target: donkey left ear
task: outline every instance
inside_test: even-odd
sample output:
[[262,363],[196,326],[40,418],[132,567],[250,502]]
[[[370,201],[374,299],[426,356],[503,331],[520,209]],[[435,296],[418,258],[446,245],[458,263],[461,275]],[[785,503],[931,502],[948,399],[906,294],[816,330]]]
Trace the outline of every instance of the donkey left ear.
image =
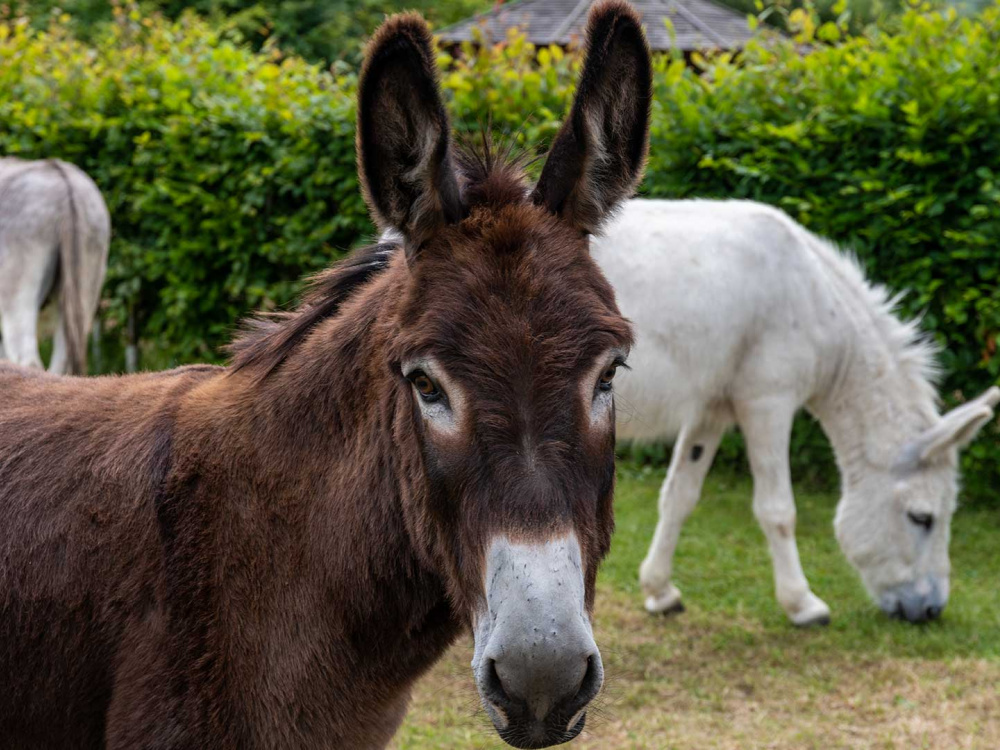
[[585,233],[595,233],[619,202],[630,197],[641,180],[647,154],[652,80],[650,54],[638,13],[624,0],[606,0],[592,8],[587,26],[587,52],[575,100],[568,119],[557,134],[533,195],[534,201],[563,216]]
[[948,450],[952,448],[962,449],[972,442],[980,431],[994,416],[994,409],[1000,402],[1000,388],[994,387],[975,400],[956,408],[944,415],[938,425],[928,430],[916,440],[914,445],[919,462],[923,464],[929,463],[940,457]]
[[456,175],[452,164],[449,121],[441,99],[431,34],[424,20],[414,12],[390,17],[378,30],[367,48],[358,90],[357,157],[359,176],[364,194],[373,218],[382,232],[393,228],[404,236],[408,258],[412,259],[426,239],[444,224],[460,221],[463,210]]

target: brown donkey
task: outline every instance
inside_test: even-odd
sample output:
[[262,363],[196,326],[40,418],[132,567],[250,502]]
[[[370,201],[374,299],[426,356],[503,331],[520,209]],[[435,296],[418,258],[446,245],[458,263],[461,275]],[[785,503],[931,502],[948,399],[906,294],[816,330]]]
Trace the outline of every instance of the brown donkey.
[[402,239],[357,253],[318,277],[300,310],[255,322],[235,344],[229,368],[198,366],[122,378],[67,379],[5,366],[0,374],[0,748],[380,748],[387,743],[403,718],[411,685],[466,627],[475,635],[473,675],[484,706],[503,739],[516,747],[541,747],[570,740],[583,729],[586,707],[602,685],[603,670],[590,625],[596,570],[611,541],[614,472],[612,379],[630,346],[630,328],[617,310],[612,290],[588,255],[588,236],[639,181],[646,150],[651,78],[647,47],[635,12],[618,0],[598,5],[589,19],[587,56],[576,101],[533,191],[516,166],[487,149],[464,155],[452,148],[426,25],[413,14],[389,19],[369,46],[359,91],[358,164],[367,199],[378,225]]

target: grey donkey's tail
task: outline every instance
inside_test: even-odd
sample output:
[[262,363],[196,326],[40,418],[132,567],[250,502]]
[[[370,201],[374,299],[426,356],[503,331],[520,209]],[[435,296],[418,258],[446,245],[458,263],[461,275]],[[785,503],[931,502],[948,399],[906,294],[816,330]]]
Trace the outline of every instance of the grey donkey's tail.
[[59,277],[60,281],[60,313],[66,336],[68,372],[72,374],[86,375],[88,314],[85,309],[79,285],[82,261],[78,209],[71,181],[62,164],[55,160],[48,161],[55,169],[62,179],[67,191],[67,211],[63,213],[60,225]]

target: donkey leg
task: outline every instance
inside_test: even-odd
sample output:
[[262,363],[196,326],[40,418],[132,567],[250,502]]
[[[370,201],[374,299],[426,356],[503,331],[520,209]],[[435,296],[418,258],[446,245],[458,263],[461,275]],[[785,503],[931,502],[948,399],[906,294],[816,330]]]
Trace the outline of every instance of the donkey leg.
[[699,500],[705,478],[717,451],[724,429],[701,427],[694,429],[684,428],[675,444],[669,469],[659,496],[659,519],[649,551],[640,568],[640,582],[646,595],[645,606],[650,613],[668,613],[683,611],[680,591],[671,582],[673,558],[682,526]]
[[67,346],[67,337],[64,316],[60,309],[57,314],[52,354],[48,369],[50,373],[61,375],[66,374],[68,369]]
[[37,332],[38,309],[35,291],[21,288],[9,299],[0,300],[0,337],[3,341],[6,355],[14,363],[26,366],[41,368],[42,363],[38,347]]
[[754,484],[753,511],[768,541],[773,566],[776,596],[794,625],[803,626],[829,623],[830,608],[811,591],[801,565],[795,537],[796,510],[791,482],[789,459],[790,436],[795,412],[794,405],[783,399],[764,399],[737,407],[738,419],[745,435]]

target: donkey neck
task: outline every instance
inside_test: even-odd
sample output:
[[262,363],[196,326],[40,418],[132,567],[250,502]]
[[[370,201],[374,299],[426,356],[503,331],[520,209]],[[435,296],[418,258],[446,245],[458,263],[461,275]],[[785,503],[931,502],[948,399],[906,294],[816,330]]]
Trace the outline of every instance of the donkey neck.
[[[831,352],[833,363],[825,386],[809,405],[810,410],[819,420],[831,443],[846,486],[855,485],[869,468],[887,469],[892,466],[904,444],[932,425],[937,418],[935,391],[926,373],[924,345],[915,339],[913,330],[892,316],[888,301],[876,308],[869,299],[842,289],[837,296],[841,304],[843,325],[836,352]],[[887,339],[886,331],[893,331],[909,337],[904,343]]]
[[322,323],[269,379],[254,404],[273,424],[277,440],[285,445],[294,465],[316,467],[323,490],[313,498],[314,522],[331,544],[322,551],[327,564],[334,570],[356,569],[370,571],[372,565],[391,561],[391,571],[405,579],[402,589],[389,597],[400,602],[423,583],[441,593],[436,577],[423,560],[405,522],[405,502],[419,478],[412,475],[421,462],[419,445],[413,434],[396,426],[400,389],[388,369],[386,351],[390,343],[391,327],[402,292],[399,276],[390,270],[347,301],[338,315]]
[[[324,655],[303,679],[330,682],[329,689],[316,692],[316,712],[358,716],[359,733],[367,720],[381,722],[403,704],[410,684],[457,638],[461,625],[448,600],[444,583],[421,553],[408,525],[405,504],[413,478],[406,473],[420,464],[415,437],[395,425],[400,390],[385,365],[392,307],[401,295],[389,269],[347,300],[338,314],[320,323],[271,375],[259,380],[252,371],[232,374],[247,385],[230,406],[235,432],[253,437],[241,439],[242,455],[235,460],[241,472],[253,472],[249,483],[260,498],[252,510],[264,532],[271,564],[262,574],[283,578],[264,596],[274,600],[273,619],[300,651]],[[384,705],[373,705],[371,694],[385,696]],[[295,586],[300,590],[293,598],[281,589]],[[366,746],[345,739],[343,746]],[[355,688],[343,690],[346,679]],[[301,623],[317,623],[311,630]]]

